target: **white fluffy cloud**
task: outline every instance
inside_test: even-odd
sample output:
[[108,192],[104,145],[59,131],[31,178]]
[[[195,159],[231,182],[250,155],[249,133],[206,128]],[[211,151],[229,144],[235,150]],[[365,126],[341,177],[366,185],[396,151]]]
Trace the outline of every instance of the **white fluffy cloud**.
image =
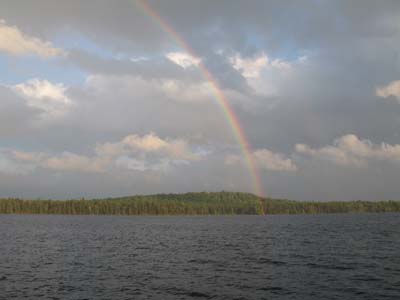
[[267,149],[262,149],[254,151],[253,156],[255,161],[259,168],[274,171],[284,171],[293,172],[297,170],[295,163],[291,159],[280,153],[275,153]]
[[187,68],[193,66],[197,66],[200,62],[201,60],[198,58],[194,57],[189,54],[185,52],[171,52],[166,55],[167,58],[176,64],[184,68]]
[[157,154],[169,159],[184,160],[191,161],[200,159],[199,155],[192,152],[187,142],[182,139],[163,139],[152,133],[142,136],[140,136],[135,134],[126,136],[122,141],[115,143],[107,143],[96,146],[96,154],[112,156],[125,155],[134,153],[147,154]]
[[239,54],[230,57],[229,61],[233,68],[235,69],[246,79],[248,86],[250,86],[254,94],[259,96],[276,97],[281,95],[282,83],[287,82],[290,77],[294,75],[296,68],[300,65],[304,65],[307,59],[304,57],[300,57],[296,60],[291,62],[280,59],[272,59],[266,54],[263,52],[258,55],[253,57],[244,57]]
[[259,77],[261,71],[268,63],[268,59],[266,55],[262,55],[254,59],[246,58],[248,59],[241,58],[241,56],[237,55],[235,56],[230,58],[230,61],[233,67],[237,70],[241,72],[244,77],[249,78]]
[[238,54],[230,58],[230,62],[235,69],[242,73],[243,76],[247,78],[258,78],[263,69],[267,68],[271,69],[282,70],[288,70],[292,67],[288,62],[278,59],[271,60],[265,53],[261,53],[259,56],[252,58],[244,58]]
[[377,88],[376,91],[376,95],[383,98],[387,98],[391,96],[396,97],[399,102],[400,100],[400,80],[396,80],[398,81],[394,81],[385,86]]
[[143,136],[135,135],[136,134],[126,136],[122,141],[115,143],[110,143],[98,144],[95,149],[95,155],[89,156],[66,152],[56,155],[39,152],[11,151],[5,156],[0,164],[0,170],[8,170],[15,165],[21,165],[25,171],[28,165],[30,170],[39,167],[52,170],[61,171],[92,173],[102,173],[113,167],[131,170],[144,171],[148,170],[159,171],[164,171],[174,165],[184,164],[201,159],[201,155],[192,152],[189,145],[184,139],[163,139],[152,133]]
[[18,169],[33,171],[36,167],[58,171],[67,171],[89,173],[98,173],[105,172],[107,168],[111,163],[111,160],[107,157],[96,156],[92,157],[68,152],[64,152],[57,155],[53,155],[42,152],[34,152],[16,151],[8,151],[7,161],[11,164],[15,165],[17,170]]
[[[295,164],[292,159],[288,158],[286,155],[279,153],[275,153],[267,149],[258,149],[252,153],[253,160],[259,169],[273,171],[294,172],[297,170],[297,166]],[[225,164],[230,165],[241,164],[245,163],[243,157],[236,155],[228,155],[225,159]]]
[[66,94],[67,88],[61,83],[52,83],[46,80],[34,79],[29,80],[29,81],[12,86],[13,90],[27,101],[28,106],[41,110],[46,117],[56,118],[61,116],[65,114],[70,109],[72,102]]
[[307,145],[303,144],[296,144],[296,152],[309,157],[332,162],[340,165],[351,166],[366,166],[370,160],[391,161],[396,162],[400,162],[400,145],[392,145],[384,143],[377,145],[368,140],[361,140],[355,135],[349,134],[339,138],[334,141],[333,145],[314,149]]
[[62,55],[66,53],[61,49],[54,47],[50,42],[46,42],[34,37],[31,37],[22,33],[17,27],[13,26],[8,26],[4,20],[0,20],[0,51],[2,51],[14,55],[23,55],[32,54],[37,55],[43,58],[47,58]]

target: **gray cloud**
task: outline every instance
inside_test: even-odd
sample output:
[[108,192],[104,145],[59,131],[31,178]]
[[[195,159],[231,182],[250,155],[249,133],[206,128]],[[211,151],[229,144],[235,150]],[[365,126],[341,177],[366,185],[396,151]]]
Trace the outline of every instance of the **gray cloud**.
[[[296,48],[319,48],[323,46],[337,46],[340,41],[359,41],[363,39],[378,37],[383,40],[397,34],[397,20],[400,4],[394,0],[381,3],[371,0],[350,3],[344,0],[331,3],[324,1],[302,1],[294,3],[283,1],[254,1],[250,3],[236,2],[227,5],[226,1],[204,2],[175,0],[166,2],[162,1],[149,1],[159,14],[169,22],[190,41],[192,45],[198,45],[200,52],[231,45],[234,50],[251,53],[251,43],[248,39],[249,30],[252,34],[261,36],[263,42],[270,43],[273,50],[285,47],[283,40],[292,41]],[[120,1],[116,4],[97,0],[95,10],[92,2],[69,1],[64,3],[47,0],[40,0],[33,3],[18,0],[1,3],[2,18],[40,35],[54,34],[56,30],[68,28],[79,31],[99,41],[125,40],[117,45],[108,44],[110,48],[128,49],[145,48],[154,50],[154,45],[158,48],[169,44],[171,37],[167,37],[153,20],[133,1]],[[210,39],[214,42],[209,44]]]
[[20,134],[27,131],[34,121],[39,117],[40,111],[37,109],[30,107],[26,106],[26,101],[17,95],[8,87],[2,86],[0,84],[0,118],[1,122],[0,131],[0,137],[6,138],[10,138],[14,135]]
[[73,49],[69,51],[68,57],[63,64],[72,66],[77,65],[82,69],[90,73],[100,74],[129,75],[134,75],[149,79],[162,78],[177,79],[182,77],[193,80],[200,80],[201,76],[197,68],[193,68],[185,69],[178,65],[172,62],[164,56],[153,57],[135,61],[127,59],[120,60],[116,59],[105,59],[81,50]]
[[[39,63],[76,68],[89,75],[84,83],[69,86],[45,71],[33,81],[21,80],[11,86],[0,86],[0,132],[2,153],[0,163],[4,170],[21,167],[21,162],[10,161],[9,152],[14,149],[29,153],[46,153],[56,168],[35,167],[18,173],[4,172],[0,175],[1,196],[15,195],[17,189],[24,196],[34,197],[50,195],[59,197],[200,190],[251,190],[247,169],[241,164],[224,164],[225,156],[241,157],[236,141],[211,88],[196,65],[184,68],[167,58],[168,53],[186,51],[133,1],[21,1],[0,2],[0,17],[31,39],[51,42],[52,47],[69,55]],[[253,149],[263,166],[261,172],[267,195],[316,200],[396,198],[400,190],[394,179],[400,175],[400,167],[390,162],[383,153],[400,143],[400,105],[397,101],[400,60],[399,1],[257,1],[245,2],[172,0],[149,2],[193,49],[219,83],[235,111]],[[93,145],[120,141],[132,132],[142,136],[151,133],[174,140],[184,139],[200,153],[207,153],[206,158],[189,164],[177,164],[168,177],[161,171],[168,163],[162,158],[148,155],[148,162],[128,155],[119,159],[118,164],[128,168],[113,168],[87,176],[81,172],[74,176],[59,169],[65,162],[69,169],[77,161],[93,171],[100,170],[94,160]],[[63,89],[63,95],[73,103],[60,117],[43,122],[49,96],[35,97],[16,92],[15,86],[24,87],[46,81]],[[349,149],[333,142],[336,138],[345,137],[350,133],[357,137],[356,144],[363,146],[363,139],[370,140],[368,157],[350,154]],[[84,37],[74,45],[67,42],[76,35]],[[340,157],[350,164],[331,164]],[[285,169],[291,172],[278,172],[272,169]],[[234,58],[241,59],[235,66]]]

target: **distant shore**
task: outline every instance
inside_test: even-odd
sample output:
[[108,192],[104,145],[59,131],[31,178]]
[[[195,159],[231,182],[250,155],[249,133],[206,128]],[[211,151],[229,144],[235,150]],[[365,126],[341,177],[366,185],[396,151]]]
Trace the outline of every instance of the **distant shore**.
[[230,215],[295,214],[342,213],[387,212],[400,212],[400,201],[331,201],[327,202],[299,201],[281,199],[261,198],[249,193],[229,192],[203,192],[199,193],[171,194],[163,194],[102,199],[80,200],[33,200],[11,199],[0,199],[0,214],[55,214],[78,215]]

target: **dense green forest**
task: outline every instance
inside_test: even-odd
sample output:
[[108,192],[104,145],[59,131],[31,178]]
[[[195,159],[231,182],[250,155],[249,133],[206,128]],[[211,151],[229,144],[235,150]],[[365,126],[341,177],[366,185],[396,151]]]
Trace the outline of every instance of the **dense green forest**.
[[250,193],[219,192],[213,193],[204,192],[200,193],[172,194],[164,194],[144,196],[136,196],[117,198],[86,200],[32,200],[10,199],[0,199],[0,214],[70,214],[93,215],[228,215],[245,214],[249,215],[272,214],[305,214],[328,213],[361,212],[400,212],[400,201],[384,201],[370,202],[366,201],[336,202],[304,202],[278,199],[260,198]]

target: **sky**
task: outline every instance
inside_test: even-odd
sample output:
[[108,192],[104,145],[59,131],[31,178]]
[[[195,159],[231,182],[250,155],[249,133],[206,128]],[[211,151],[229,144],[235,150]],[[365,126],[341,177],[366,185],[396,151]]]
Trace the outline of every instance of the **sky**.
[[[255,178],[264,196],[300,200],[387,200],[400,198],[400,23],[400,1],[346,0],[329,1],[325,0],[275,1],[264,0],[236,1],[221,0],[207,1],[181,0],[157,1],[100,1],[2,0],[0,8],[0,197],[47,198],[67,199],[197,191],[239,191],[257,193]],[[237,135],[215,89],[224,97],[245,137],[241,140]],[[247,150],[243,148],[244,141],[250,146]]]

